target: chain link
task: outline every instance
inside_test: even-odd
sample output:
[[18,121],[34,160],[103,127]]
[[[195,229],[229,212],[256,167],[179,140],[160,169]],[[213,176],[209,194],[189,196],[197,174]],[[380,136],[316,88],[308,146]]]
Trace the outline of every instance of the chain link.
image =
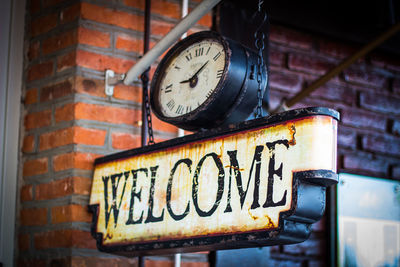
[[147,119],[148,141],[148,145],[150,145],[155,144],[154,139],[151,113],[149,100],[148,87],[149,79],[148,74],[149,70],[146,70],[141,76],[141,78],[143,85],[144,102],[146,115]]
[[255,46],[258,52],[257,63],[257,83],[258,81],[257,99],[258,101],[256,111],[256,118],[259,118],[263,116],[262,104],[263,98],[263,90],[262,86],[263,82],[264,60],[263,53],[265,46],[264,42],[265,36],[263,30],[263,26],[267,19],[266,11],[262,11],[262,6],[264,2],[263,0],[258,0],[258,10],[255,12],[254,17],[258,16],[262,19],[254,35],[255,41]]

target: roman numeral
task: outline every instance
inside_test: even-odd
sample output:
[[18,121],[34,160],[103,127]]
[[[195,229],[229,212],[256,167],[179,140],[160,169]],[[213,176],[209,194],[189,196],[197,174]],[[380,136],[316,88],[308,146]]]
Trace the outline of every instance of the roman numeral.
[[172,91],[172,84],[168,85],[165,89],[165,93],[168,93]]
[[223,74],[223,70],[218,70],[217,73],[217,79],[221,78]]
[[211,46],[210,46],[207,51],[206,54],[207,56],[211,48]]
[[207,98],[209,98],[212,94],[213,91],[211,89],[206,95]]
[[184,108],[182,105],[178,105],[178,106],[175,113],[179,114],[183,114]]
[[190,106],[186,106],[186,113],[188,113],[192,111],[192,107]]
[[174,68],[178,70],[182,69],[181,68],[175,65]]
[[188,62],[189,61],[192,59],[192,56],[190,52],[187,56],[186,54],[186,58]]
[[204,49],[205,48],[200,48],[195,50],[195,55],[196,57],[201,56],[203,55]]
[[221,56],[221,52],[218,52],[213,58],[214,62],[215,61]]
[[174,108],[175,104],[174,100],[172,99],[167,103],[167,107],[171,110]]

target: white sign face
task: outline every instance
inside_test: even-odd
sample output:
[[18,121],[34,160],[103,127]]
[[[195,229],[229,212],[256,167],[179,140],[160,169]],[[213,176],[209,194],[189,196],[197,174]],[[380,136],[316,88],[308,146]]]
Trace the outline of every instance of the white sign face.
[[282,213],[293,208],[293,173],[312,170],[323,170],[336,172],[336,143],[337,121],[332,117],[319,115],[300,118],[283,122],[179,145],[116,159],[96,164],[90,201],[90,205],[98,205],[96,232],[102,234],[101,245],[108,246],[163,241],[273,230],[278,228]]

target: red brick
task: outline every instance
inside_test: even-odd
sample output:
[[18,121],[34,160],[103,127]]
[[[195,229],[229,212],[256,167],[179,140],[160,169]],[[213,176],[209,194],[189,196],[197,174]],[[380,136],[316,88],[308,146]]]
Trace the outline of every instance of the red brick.
[[30,241],[29,234],[20,234],[18,237],[18,247],[20,251],[24,251],[29,250],[30,246]]
[[358,156],[356,155],[346,154],[344,158],[343,166],[345,170],[349,170],[354,172],[358,172],[371,174],[381,176],[387,175],[386,174],[388,168],[388,164],[387,161],[376,158],[371,157],[363,154]]
[[29,47],[28,53],[27,55],[29,60],[32,61],[34,59],[38,58],[40,54],[40,43],[39,41],[35,41],[31,43]]
[[[145,266],[148,267],[173,267],[175,262],[171,261],[151,260],[150,260],[146,260],[145,262]],[[208,267],[209,265],[209,263],[205,262],[190,262],[182,261],[181,264],[182,267]]]
[[130,14],[126,12],[119,11],[103,7],[87,3],[81,3],[81,15],[83,19],[85,19],[107,24],[122,27],[128,29],[135,30],[143,32],[144,26],[143,17],[134,14]]
[[288,46],[299,48],[303,49],[308,50],[312,49],[313,43],[313,39],[308,35],[279,26],[274,25],[270,25],[270,41],[272,42],[281,43]]
[[28,114],[25,116],[24,125],[27,130],[48,126],[51,124],[51,110],[44,110],[46,111],[42,111]]
[[105,142],[107,131],[98,129],[92,129],[80,127],[74,127],[73,130],[73,143],[77,144],[81,144],[97,146],[103,146]]
[[56,123],[58,123],[64,121],[69,121],[74,119],[74,104],[66,104],[66,105],[56,108],[55,113],[55,119]]
[[57,72],[59,72],[74,66],[76,65],[76,51],[73,51],[66,54],[57,57]]
[[346,109],[341,112],[341,122],[344,124],[352,126],[359,128],[358,127],[375,129],[384,131],[386,128],[386,120],[384,116],[381,116],[375,113],[371,113],[361,110],[350,109]]
[[39,79],[44,78],[53,74],[54,61],[47,61],[45,62],[39,63],[31,66],[28,70],[28,81],[38,80]]
[[72,177],[66,178],[61,180],[53,181],[49,183],[40,184],[36,185],[35,196],[35,200],[42,200],[53,199],[62,197],[74,194],[85,195],[89,195],[91,187],[91,179],[79,177]]
[[41,267],[46,266],[46,260],[42,259],[38,259],[32,258],[34,259],[18,259],[18,267],[28,267],[26,266],[33,267]]
[[284,73],[271,69],[269,77],[269,83],[271,88],[275,88],[290,92],[296,92],[300,90],[303,82],[301,76],[290,73]]
[[45,225],[47,222],[47,208],[32,208],[28,209],[21,209],[20,214],[20,221],[21,225],[28,226],[32,226]]
[[63,248],[68,248],[72,247],[79,248],[86,248],[95,249],[96,247],[95,240],[91,237],[90,233],[80,230],[70,229],[65,230],[58,230],[39,233],[34,234],[34,244],[36,249],[40,250],[44,249]]
[[41,9],[41,5],[40,0],[30,0],[29,3],[30,11],[33,15],[34,14],[40,11]]
[[371,57],[371,63],[379,67],[385,68],[393,71],[400,72],[400,59],[391,55],[375,54],[374,53]]
[[92,216],[88,211],[88,210],[87,206],[83,206],[75,204],[71,204],[73,205],[61,206],[51,208],[51,221],[54,225],[56,223],[73,222],[91,222],[92,218]]
[[338,138],[337,142],[339,147],[355,149],[357,145],[357,139],[356,141],[357,134],[356,136],[356,131],[352,129],[344,127],[345,126],[341,126],[339,127],[338,128]]
[[[312,97],[317,97],[323,99],[332,100],[350,105],[352,105],[356,100],[356,94],[352,87],[345,87],[331,83],[328,83],[318,88],[313,92],[311,94]],[[313,82],[309,82],[307,84],[309,85]]]
[[45,55],[50,54],[55,52],[73,45],[77,44],[78,39],[77,32],[76,30],[71,30],[73,31],[64,32],[55,36],[45,39],[42,43],[42,53]]
[[80,27],[78,30],[78,41],[80,44],[84,44],[93,46],[106,48],[110,47],[110,34],[99,31],[89,29]]
[[67,0],[43,0],[43,6],[45,7],[49,7],[57,5]]
[[153,128],[156,130],[173,133],[177,133],[178,132],[178,128],[170,124],[164,122],[160,120],[155,116],[152,116],[152,120]]
[[138,87],[134,86],[128,86],[120,84],[115,87],[114,88],[114,93],[113,97],[119,99],[133,101],[139,103],[141,103],[142,99],[142,89]]
[[78,50],[76,54],[76,62],[79,66],[93,69],[101,71],[105,71],[107,69],[111,69],[118,73],[125,73],[134,65],[134,61],[109,56],[86,51]]
[[59,98],[72,94],[73,90],[73,81],[70,79],[64,81],[53,84],[42,88],[40,94],[40,101],[42,102],[47,101],[51,101],[55,99]]
[[70,153],[57,155],[53,157],[53,167],[54,171],[61,171],[69,169],[76,169],[91,170],[93,169],[93,165],[95,158],[100,157],[101,155],[90,153],[76,152],[72,152]]
[[57,17],[58,13],[51,13],[51,14],[44,16],[38,18],[32,21],[31,28],[31,35],[34,37],[40,34],[45,33],[56,27],[58,18]]
[[[81,93],[96,96],[105,98],[106,96],[104,90],[104,80],[92,79],[85,78],[83,77],[77,76],[75,82],[75,90],[77,93]],[[114,90],[115,92],[115,87]]]
[[80,14],[81,7],[79,3],[77,3],[65,9],[60,12],[60,23],[62,23],[62,24],[70,22],[78,18]]
[[392,96],[388,96],[380,94],[370,93],[364,93],[364,92],[360,94],[360,106],[370,110],[385,113],[390,113],[399,115],[400,113],[400,98],[397,98]]
[[129,52],[133,52],[142,53],[143,49],[143,40],[131,37],[132,36],[124,35],[118,35],[117,37],[116,44],[116,48],[120,50],[128,51]]
[[400,156],[400,138],[395,138],[387,136],[380,135],[378,136],[365,136],[362,141],[363,149],[367,151],[375,152],[392,155],[395,156]]
[[24,103],[26,105],[33,104],[37,102],[38,98],[38,92],[37,88],[31,88],[33,89],[28,89],[25,94]]
[[[166,0],[155,0],[151,1],[151,12],[157,14],[173,18],[180,18],[181,14],[181,10],[180,6],[176,3],[170,2]],[[144,10],[145,6],[144,2],[143,1],[131,0],[124,0],[125,5]]]
[[107,257],[109,258],[93,257],[73,257],[71,260],[71,267],[88,267],[92,266],[101,267],[111,267],[109,266],[118,267],[128,267],[137,266],[137,258],[113,258]]
[[212,27],[212,18],[211,14],[207,13],[209,14],[205,14],[197,23],[197,24],[210,28]]
[[151,30],[152,34],[164,36],[165,35],[169,32],[170,32],[174,25],[173,24],[162,21],[152,20],[151,25]]
[[270,49],[269,54],[269,62],[271,65],[282,66],[285,64],[286,54],[282,52],[274,49]]
[[23,142],[22,151],[26,153],[33,152],[34,150],[35,143],[34,136],[30,135],[26,136],[25,135]]
[[323,39],[319,41],[319,51],[322,53],[338,58],[343,59],[348,57],[355,53],[358,49],[358,48],[350,46],[346,44],[328,40],[323,40]]
[[51,132],[45,133],[40,136],[39,144],[39,149],[40,151],[58,147],[73,143],[73,128],[65,128],[67,129],[62,129]]
[[20,194],[20,198],[21,202],[28,201],[34,200],[33,199],[32,189],[32,185],[25,185],[21,187]]
[[127,124],[132,125],[141,119],[140,111],[131,109],[105,106],[95,105],[96,104],[77,103],[74,108],[75,112],[75,119],[80,119],[101,121],[106,122],[118,124]]
[[387,87],[387,77],[384,75],[378,73],[378,72],[370,70],[366,68],[358,68],[360,69],[353,68],[349,68],[351,69],[346,69],[344,72],[344,79],[349,82],[362,84],[372,86],[378,87],[381,89]]
[[26,176],[38,175],[46,173],[48,170],[48,159],[46,158],[38,158],[40,159],[30,160],[29,160],[24,163],[23,170],[23,175]]
[[140,136],[127,133],[121,133],[115,132],[113,133],[112,134],[112,147],[116,149],[129,149],[139,147],[141,146],[141,140]]
[[288,62],[289,68],[295,70],[313,74],[320,74],[318,75],[324,74],[335,67],[335,64],[322,59],[316,57],[312,57],[308,55],[302,54],[295,54],[291,53],[293,54],[289,54],[289,60]]

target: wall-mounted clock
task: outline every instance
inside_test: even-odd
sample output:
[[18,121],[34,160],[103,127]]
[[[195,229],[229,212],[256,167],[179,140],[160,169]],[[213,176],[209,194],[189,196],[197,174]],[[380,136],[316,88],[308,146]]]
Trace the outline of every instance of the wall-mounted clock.
[[[172,47],[161,61],[156,70],[151,85],[150,99],[152,108],[157,117],[164,121],[184,129],[191,130],[205,129],[243,121],[252,116],[257,105],[257,92],[258,88],[257,75],[257,54],[252,50],[236,42],[211,31],[206,31],[193,34],[182,40]],[[264,92],[267,76],[265,66],[262,72],[262,87],[265,103],[269,94]]]

